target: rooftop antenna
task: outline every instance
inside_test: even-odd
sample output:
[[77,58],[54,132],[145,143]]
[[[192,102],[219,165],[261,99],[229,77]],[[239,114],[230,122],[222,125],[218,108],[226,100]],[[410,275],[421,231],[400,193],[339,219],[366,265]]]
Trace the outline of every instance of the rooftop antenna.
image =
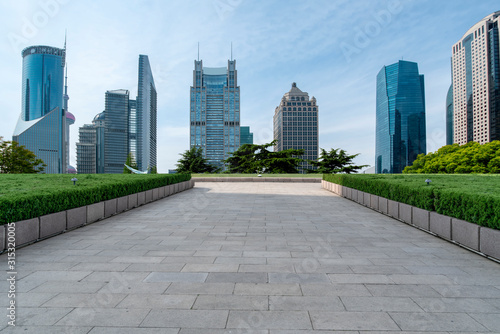
[[232,42],[231,43],[231,61],[233,61],[233,55]]
[[199,41],[198,43],[198,62],[199,60]]

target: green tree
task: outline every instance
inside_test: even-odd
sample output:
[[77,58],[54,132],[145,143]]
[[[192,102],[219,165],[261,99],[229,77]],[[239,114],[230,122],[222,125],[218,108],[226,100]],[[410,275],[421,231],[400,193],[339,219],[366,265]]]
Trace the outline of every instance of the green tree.
[[27,149],[23,146],[14,141],[3,141],[3,137],[0,137],[0,173],[9,173],[13,174],[30,173],[39,173],[44,171],[46,166],[42,159],[37,158],[35,154]]
[[203,156],[203,149],[201,148],[192,147],[190,150],[186,150],[185,152],[181,154],[182,158],[178,160],[178,162],[176,165],[178,173],[210,173],[216,171],[216,167],[210,165],[207,161]]
[[[138,167],[132,152],[129,152],[127,156],[126,162],[125,164],[134,169],[138,169]],[[126,174],[130,174],[133,172],[124,166],[123,173]]]
[[320,158],[316,161],[309,161],[311,165],[312,165],[318,168],[313,170],[308,170],[308,173],[320,173],[329,174],[344,173],[348,174],[353,173],[357,173],[358,170],[364,167],[368,167],[368,165],[354,165],[352,160],[360,154],[348,155],[347,152],[341,149],[331,149],[328,153],[325,149],[321,149]]
[[304,154],[304,150],[300,149],[290,149],[277,152],[272,152],[267,149],[277,144],[275,140],[270,143],[260,145],[254,144],[247,144],[243,145],[228,158],[223,161],[227,164],[229,172],[234,173],[254,173],[258,172],[269,173],[298,173],[298,166],[303,160],[299,157]]
[[425,155],[423,154],[418,155],[412,166],[406,166],[402,173],[446,173],[450,174],[467,173],[500,173],[500,141],[493,141],[489,143],[480,144],[476,142],[470,142],[461,146],[457,144],[448,145],[441,147],[438,151],[429,153]]

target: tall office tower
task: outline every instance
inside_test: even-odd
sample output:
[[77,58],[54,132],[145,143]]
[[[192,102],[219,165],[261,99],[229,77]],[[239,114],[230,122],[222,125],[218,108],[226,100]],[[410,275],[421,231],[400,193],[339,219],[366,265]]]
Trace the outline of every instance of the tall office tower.
[[211,165],[220,168],[224,168],[223,160],[229,157],[240,145],[240,88],[237,84],[236,60],[228,60],[227,68],[223,67],[213,68],[203,67],[202,61],[194,61],[195,67],[193,74],[193,84],[190,88],[190,147],[201,147],[205,157]]
[[253,133],[250,132],[250,127],[248,126],[240,126],[240,145],[249,144],[253,144]]
[[135,118],[132,107],[131,121],[137,122],[131,126],[136,128],[135,133],[136,138],[131,140],[129,150],[131,152],[135,152],[135,157],[137,164],[139,170],[147,170],[145,169],[156,167],[157,163],[157,94],[151,69],[148,56],[144,55],[139,55],[138,88],[138,93],[136,103]]
[[446,145],[450,145],[453,144],[453,130],[454,126],[453,117],[453,85],[450,85],[450,87],[447,94],[446,103]]
[[127,158],[129,148],[128,141],[128,132],[129,126],[128,122],[129,108],[129,90],[113,90],[106,92],[104,117],[105,115],[104,138],[104,173],[123,173],[123,169]]
[[499,29],[500,11],[489,15],[474,25],[464,35],[452,48],[453,103],[454,121],[454,143],[463,144],[472,141],[484,143],[500,139],[500,61],[499,57],[500,49]]
[[79,128],[79,142],[76,143],[77,168],[78,174],[95,174],[97,171],[96,165],[97,161],[97,156],[96,152],[97,148],[96,141],[96,127],[90,124],[86,124]]
[[[304,149],[304,154],[301,159],[310,160],[318,160],[318,114],[319,108],[316,103],[314,95],[310,100],[307,92],[303,92],[298,88],[294,82],[289,92],[285,93],[281,100],[280,105],[276,107],[273,121],[274,125],[274,138],[277,142],[274,147],[274,152],[290,149]],[[309,162],[305,161],[300,164],[299,169],[300,173],[304,173],[308,169],[316,169]]]
[[417,62],[400,61],[397,63],[383,67],[377,76],[376,133],[376,152],[375,173],[401,173],[405,166],[411,165],[419,153],[426,153],[425,99],[424,84],[424,76],[419,74]]
[[92,124],[86,124],[79,128],[79,141],[76,145],[77,149],[76,151],[77,161],[77,170],[79,174],[87,174],[104,173],[104,143],[105,121],[105,113],[103,112],[95,116]]
[[65,137],[66,127],[66,119],[63,101],[64,72],[66,49],[61,49],[49,46],[32,46],[26,48],[22,51],[23,63],[22,86],[22,110],[13,135],[13,140],[24,146],[31,151],[46,164],[45,173],[66,173],[68,167],[66,155],[66,141]]

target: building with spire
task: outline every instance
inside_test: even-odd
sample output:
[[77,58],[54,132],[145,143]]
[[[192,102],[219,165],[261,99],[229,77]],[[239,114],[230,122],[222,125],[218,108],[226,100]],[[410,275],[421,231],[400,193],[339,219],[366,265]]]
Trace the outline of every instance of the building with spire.
[[194,60],[193,84],[190,88],[190,148],[199,147],[203,148],[203,154],[210,164],[218,168],[224,169],[223,161],[239,148],[240,144],[240,88],[237,83],[236,60],[228,60],[228,67],[203,67],[203,60]]
[[453,142],[462,145],[473,140],[481,144],[500,139],[500,35],[499,31],[500,19],[500,10],[487,16],[470,28],[457,43],[452,46],[452,79],[453,90],[452,94],[453,102]]
[[24,146],[31,151],[46,164],[45,173],[67,173],[68,167],[68,138],[66,134],[68,130],[64,92],[64,73],[66,53],[66,48],[62,49],[49,46],[38,45],[25,48],[22,52],[23,61],[22,82],[22,110],[13,135],[13,140]]
[[285,93],[281,100],[280,104],[275,108],[275,112],[273,120],[274,136],[276,143],[274,147],[274,152],[290,149],[304,149],[304,154],[301,158],[305,160],[299,165],[299,173],[305,173],[309,169],[316,169],[307,160],[312,160],[316,161],[318,158],[319,139],[318,134],[318,127],[319,117],[318,119],[319,108],[315,97],[309,98],[309,94],[300,90],[294,81],[289,92]]

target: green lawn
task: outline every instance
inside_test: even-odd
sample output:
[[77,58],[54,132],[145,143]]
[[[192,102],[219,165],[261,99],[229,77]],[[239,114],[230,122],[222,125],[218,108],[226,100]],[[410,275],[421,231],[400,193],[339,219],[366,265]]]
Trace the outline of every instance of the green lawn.
[[[322,178],[323,174],[261,174],[261,177],[270,177],[277,178],[275,177],[286,178]],[[258,177],[258,174],[224,174],[217,173],[213,174],[192,174],[192,177]]]
[[[424,191],[431,189],[436,190],[456,190],[465,193],[486,195],[500,198],[500,175],[496,174],[395,174],[391,175],[385,174],[351,174],[350,177],[365,180],[382,181],[388,184],[396,184],[408,186],[416,189],[420,189]],[[425,180],[430,178],[431,182],[427,186]]]
[[[36,193],[43,194],[62,191],[60,190],[88,189],[102,186],[111,185],[138,180],[147,180],[158,179],[159,174],[147,174],[143,175],[131,174],[82,174],[78,175],[70,174],[0,174],[0,198],[14,196],[32,195]],[[71,180],[75,176],[78,180],[75,186]]]

